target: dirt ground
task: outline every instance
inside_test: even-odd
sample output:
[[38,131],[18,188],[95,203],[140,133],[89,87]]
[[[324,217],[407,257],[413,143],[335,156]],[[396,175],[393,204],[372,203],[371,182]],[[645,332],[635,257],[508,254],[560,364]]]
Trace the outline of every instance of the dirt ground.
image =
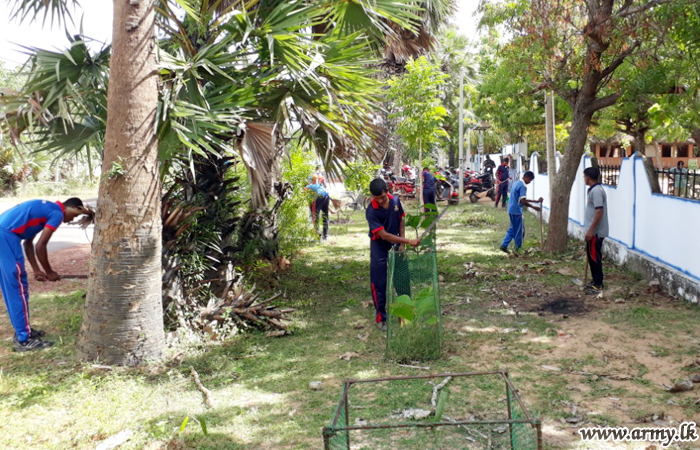
[[35,280],[31,266],[27,263],[25,264],[28,276],[29,290],[30,296],[34,294],[42,294],[47,292],[60,293],[69,293],[86,287],[86,280],[89,268],[90,248],[90,244],[85,244],[49,253],[49,261],[52,267],[57,273],[63,277],[61,280],[54,282],[40,282]]

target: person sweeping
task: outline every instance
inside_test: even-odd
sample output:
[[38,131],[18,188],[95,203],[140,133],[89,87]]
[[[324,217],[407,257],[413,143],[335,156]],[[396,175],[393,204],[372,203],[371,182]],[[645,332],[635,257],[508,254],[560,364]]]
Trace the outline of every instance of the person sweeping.
[[525,230],[523,218],[523,206],[531,208],[536,211],[540,211],[540,207],[534,205],[542,202],[542,197],[536,202],[527,200],[527,186],[534,178],[534,172],[528,171],[523,174],[522,180],[515,181],[511,190],[508,205],[508,210],[510,221],[510,226],[501,244],[500,248],[503,252],[508,253],[508,247],[511,241],[515,241],[515,251],[519,250],[522,246],[524,238]]
[[[31,200],[20,204],[4,212],[0,217],[0,285],[11,323],[15,331],[14,340],[14,350],[20,352],[43,349],[52,346],[53,342],[41,339],[46,333],[30,327],[29,298],[27,275],[25,268],[25,254],[32,268],[36,281],[57,281],[61,276],[53,270],[48,260],[47,244],[61,223],[69,223],[79,216],[87,215],[79,224],[85,226],[92,221],[95,213],[78,198],[70,198],[64,202],[51,202],[44,200]],[[42,233],[35,247],[34,238],[39,232]]]

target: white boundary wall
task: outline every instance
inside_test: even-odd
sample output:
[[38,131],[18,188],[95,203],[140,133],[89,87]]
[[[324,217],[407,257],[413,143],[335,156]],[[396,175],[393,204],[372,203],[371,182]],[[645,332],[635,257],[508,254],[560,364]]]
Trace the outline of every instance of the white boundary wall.
[[[700,202],[681,198],[652,193],[641,154],[636,153],[622,161],[618,186],[603,185],[607,195],[610,235],[604,253],[621,263],[627,263],[634,259],[638,260],[633,264],[637,269],[640,265],[654,265],[650,270],[642,270],[649,275],[659,279],[666,290],[696,303],[700,300],[700,241],[694,233],[700,223]],[[587,188],[583,179],[583,169],[591,166],[590,158],[583,156],[571,192],[569,211],[569,234],[580,239],[584,237],[583,223]],[[548,219],[550,206],[549,175],[538,173],[539,154],[535,153],[530,158],[530,170],[535,173],[535,179],[528,186],[528,198],[544,198],[544,217]]]

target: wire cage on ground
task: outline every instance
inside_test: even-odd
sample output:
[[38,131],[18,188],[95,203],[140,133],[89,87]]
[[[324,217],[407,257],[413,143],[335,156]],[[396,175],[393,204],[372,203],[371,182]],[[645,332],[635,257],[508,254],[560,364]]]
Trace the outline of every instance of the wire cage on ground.
[[345,381],[341,397],[330,423],[323,430],[324,450],[458,450],[542,450],[541,422],[530,414],[505,371],[493,371],[402,377],[395,377]]

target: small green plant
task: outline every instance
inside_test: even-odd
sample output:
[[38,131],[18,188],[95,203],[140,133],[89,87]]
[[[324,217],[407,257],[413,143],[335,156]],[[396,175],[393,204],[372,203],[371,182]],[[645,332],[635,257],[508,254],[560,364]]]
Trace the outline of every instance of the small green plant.
[[389,313],[403,319],[402,327],[409,326],[414,323],[430,325],[437,323],[435,303],[432,287],[429,287],[422,290],[412,299],[407,295],[401,295],[390,306]]
[[107,177],[110,178],[115,178],[120,176],[124,176],[125,171],[122,163],[123,161],[121,157],[118,157],[118,161],[113,161],[110,169],[107,173]]
[[[436,219],[438,215],[434,204],[426,204],[425,206],[429,211],[416,214],[407,214],[405,221],[405,227],[414,229],[417,238],[420,234],[419,230],[424,230],[430,227]],[[435,244],[435,232],[428,234],[421,242],[420,247],[416,250],[432,249]]]

